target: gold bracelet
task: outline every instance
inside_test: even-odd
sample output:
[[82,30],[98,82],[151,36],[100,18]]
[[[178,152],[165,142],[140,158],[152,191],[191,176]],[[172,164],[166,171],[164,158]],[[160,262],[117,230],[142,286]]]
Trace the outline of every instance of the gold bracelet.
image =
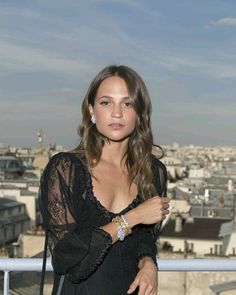
[[126,236],[132,233],[132,231],[130,227],[127,222],[128,221],[124,221],[124,217],[122,218],[119,216],[117,216],[112,219],[112,223],[114,223],[119,227],[123,228],[125,232],[125,236]]

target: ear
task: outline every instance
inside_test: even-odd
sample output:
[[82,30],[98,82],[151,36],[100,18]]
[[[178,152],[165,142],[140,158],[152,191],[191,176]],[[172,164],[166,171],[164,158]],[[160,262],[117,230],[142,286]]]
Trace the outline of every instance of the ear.
[[88,105],[90,115],[92,116],[94,112],[93,109],[93,107],[90,103],[89,106]]

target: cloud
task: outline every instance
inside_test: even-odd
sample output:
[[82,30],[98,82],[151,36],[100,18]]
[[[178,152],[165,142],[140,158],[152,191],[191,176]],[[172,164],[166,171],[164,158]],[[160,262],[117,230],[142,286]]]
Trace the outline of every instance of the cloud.
[[213,25],[218,26],[236,26],[236,18],[226,17],[228,18],[223,18],[218,20],[214,22],[213,21]]
[[25,9],[14,7],[7,7],[1,6],[0,13],[0,15],[7,17],[11,16],[16,17],[16,16],[21,17],[37,20],[35,19],[42,19],[42,14],[39,13],[35,11],[29,9],[23,8]]
[[206,56],[201,58],[196,56],[169,56],[162,58],[162,63],[171,69],[181,72],[186,73],[191,71],[192,74],[199,74],[214,78],[220,79],[225,78],[236,78],[236,64],[226,64],[222,62],[214,60],[210,61]]
[[167,70],[168,71],[183,74],[189,74],[193,76],[198,75],[213,79],[236,79],[236,63],[235,54],[230,54],[219,52],[216,49],[212,51],[210,57],[208,51],[201,53],[201,55],[197,55],[197,53],[191,52],[179,52],[174,49],[172,50],[164,50],[157,47],[151,48],[151,46],[143,46],[143,42],[140,42],[132,36],[121,30],[116,29],[116,33],[122,43],[128,44],[127,50],[130,55],[135,51],[137,59],[144,61],[150,66],[156,65],[158,68]]
[[210,59],[207,55],[203,56],[198,56],[195,54],[191,54],[191,55],[187,53],[183,55],[181,54],[176,54],[176,52],[167,52],[159,51],[158,54],[154,51],[150,50],[146,50],[146,55],[142,57],[151,64],[155,64],[169,71],[174,72],[181,74],[189,74],[193,76],[198,75],[213,79],[236,79],[236,64],[235,57],[228,56],[229,59],[231,59],[231,62],[226,62],[218,60],[218,57],[213,55],[213,53]]
[[96,4],[103,3],[114,4],[114,3],[126,6],[126,7],[130,7],[130,8],[140,12],[146,14],[150,16],[156,16],[154,17],[160,16],[160,13],[155,9],[148,9],[146,3],[143,5],[135,0],[92,0],[91,3]]
[[91,68],[91,66],[85,62],[75,58],[71,59],[62,57],[58,54],[54,53],[46,52],[43,50],[31,48],[29,46],[25,46],[15,45],[14,43],[6,42],[1,42],[0,53],[0,64],[2,69],[6,69],[14,71],[19,71],[32,72],[36,70],[47,71],[51,71],[60,72],[68,74],[78,74]]
[[127,5],[130,6],[130,7],[140,11],[141,12],[151,16],[160,16],[160,13],[154,9],[148,9],[146,4],[143,6],[139,1],[139,3],[135,0],[132,1],[128,0],[123,0],[121,1],[119,0],[119,2],[123,2],[122,3]]

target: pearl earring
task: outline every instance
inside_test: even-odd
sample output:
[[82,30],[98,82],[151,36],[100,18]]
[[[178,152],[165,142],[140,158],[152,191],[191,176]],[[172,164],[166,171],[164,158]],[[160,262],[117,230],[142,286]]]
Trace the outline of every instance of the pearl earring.
[[92,115],[91,117],[91,121],[94,125],[96,122],[96,120],[95,115]]

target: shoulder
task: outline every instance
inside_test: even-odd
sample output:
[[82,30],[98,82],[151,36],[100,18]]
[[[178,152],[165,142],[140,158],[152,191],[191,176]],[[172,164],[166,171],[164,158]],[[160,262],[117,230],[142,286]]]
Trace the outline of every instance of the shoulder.
[[81,160],[78,155],[72,152],[60,152],[58,153],[53,155],[50,159],[45,169],[46,170],[51,170],[56,169],[63,170],[63,171],[71,169],[71,168],[80,167],[82,168],[84,166]]
[[53,155],[50,159],[49,163],[58,164],[56,163],[61,163],[66,162],[64,163],[71,162],[69,163],[81,162],[81,160],[77,153],[71,152],[60,152],[58,153]]
[[157,169],[162,170],[164,174],[167,174],[167,169],[164,163],[159,159],[153,155],[152,156],[152,169],[155,170]]
[[163,163],[157,158],[153,156],[152,162],[153,180],[153,181],[158,193],[159,193],[161,196],[164,191],[167,184],[167,170],[165,164]]

